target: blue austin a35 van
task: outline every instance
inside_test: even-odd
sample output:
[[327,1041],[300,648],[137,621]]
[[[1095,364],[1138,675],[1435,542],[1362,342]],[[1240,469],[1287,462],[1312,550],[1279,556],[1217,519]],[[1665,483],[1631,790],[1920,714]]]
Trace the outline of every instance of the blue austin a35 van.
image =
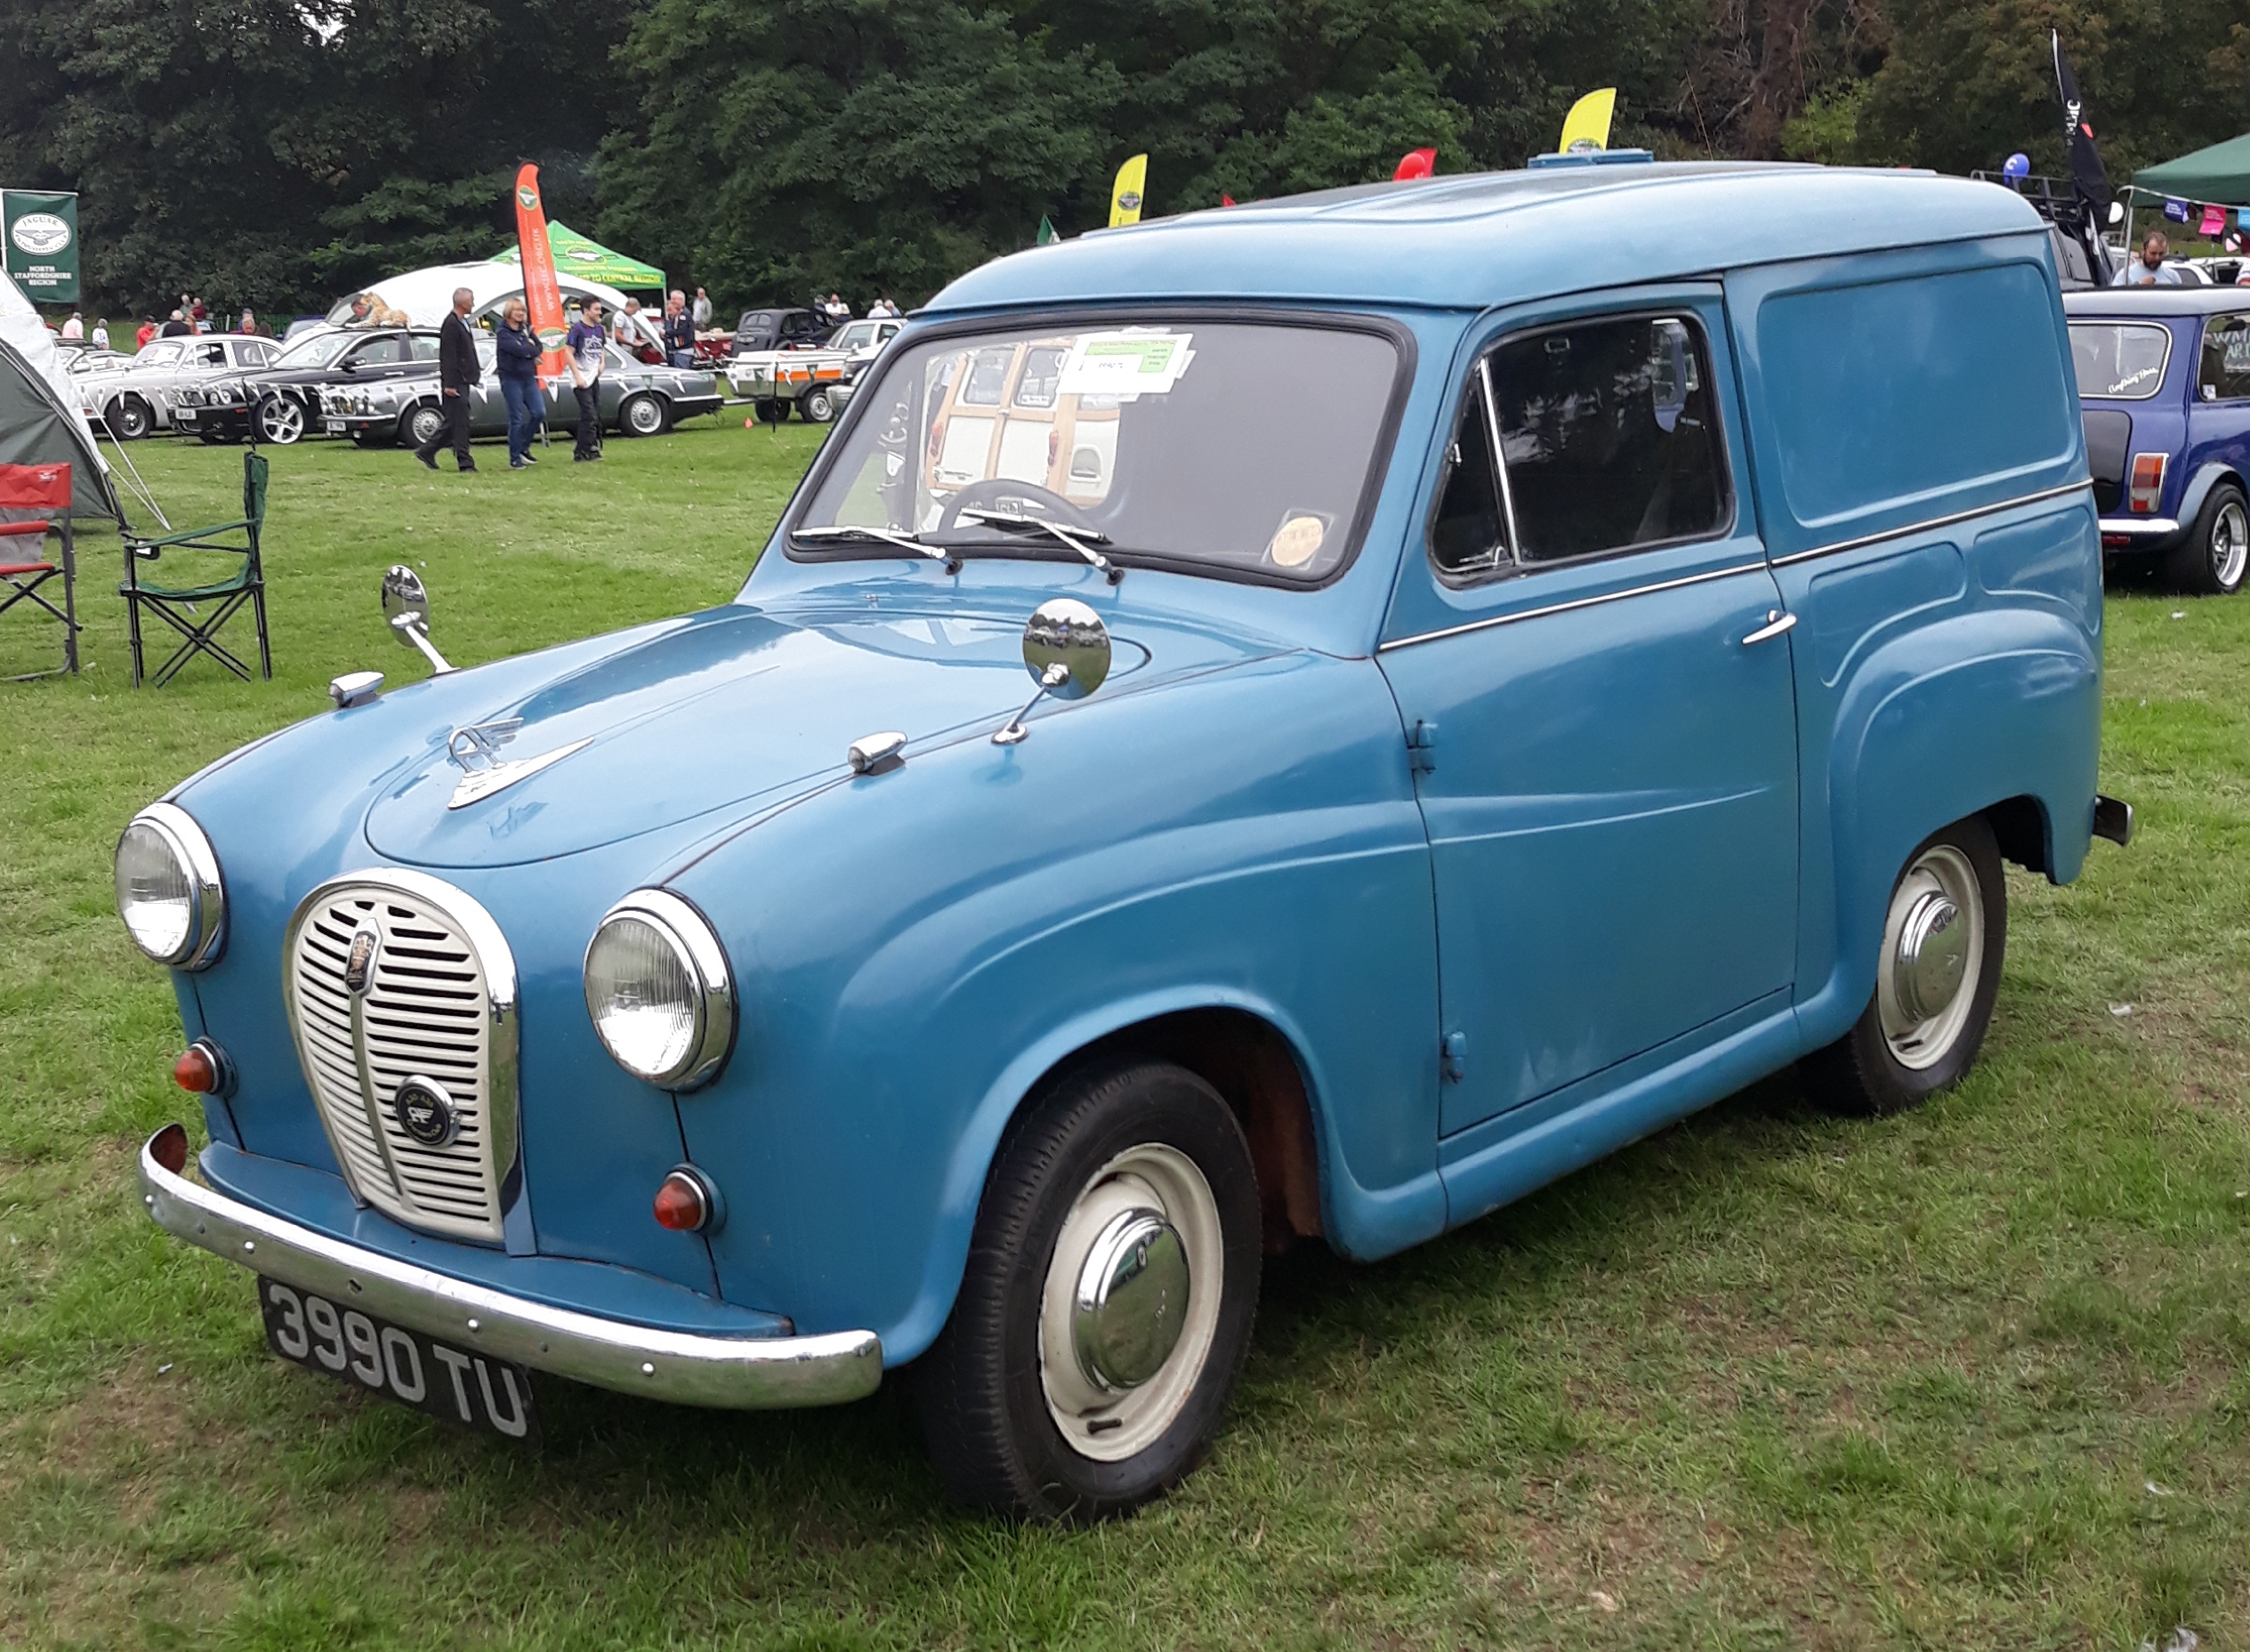
[[[805,479],[737,600],[715,610],[376,692],[370,673],[338,681],[338,708],[216,763],[135,818],[117,852],[118,899],[136,943],[173,971],[208,1146],[171,1126],[142,1152],[140,1191],[164,1228],[251,1270],[276,1352],[464,1422],[524,1435],[537,1426],[532,1371],[687,1404],[750,1408],[850,1400],[905,1366],[944,1478],[982,1506],[1079,1519],[1141,1503],[1188,1471],[1216,1430],[1249,1339],[1263,1253],[1298,1237],[1373,1259],[1443,1233],[1792,1062],[1823,1101],[1881,1113],[1956,1081],[1980,1049],[2004,963],[2004,858],[2061,882],[2126,814],[2096,794],[2101,625],[2098,532],[2047,235],[2004,189],[1901,173],[1593,164],[1337,192],[1106,232],[998,261],[949,286],[890,348]],[[426,593],[400,568],[386,593],[399,636],[443,663]]]

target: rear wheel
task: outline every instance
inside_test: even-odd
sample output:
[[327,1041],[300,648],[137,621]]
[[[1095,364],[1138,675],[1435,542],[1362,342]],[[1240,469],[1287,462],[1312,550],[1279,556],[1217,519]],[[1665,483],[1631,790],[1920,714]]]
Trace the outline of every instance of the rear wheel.
[[799,415],[808,422],[822,424],[831,423],[835,415],[835,409],[829,390],[824,386],[816,386],[806,391],[797,403]]
[[1980,815],[1948,826],[1919,846],[1895,883],[1886,915],[1874,993],[1865,1011],[1844,1036],[1799,1064],[1806,1090],[1815,1101],[1835,1112],[1883,1116],[1902,1110],[1958,1082],[1972,1066],[1988,1027],[2004,957],[2006,923],[2004,879],[1996,838]]
[[275,396],[260,402],[254,414],[262,440],[278,446],[293,445],[304,436],[306,426],[305,411],[301,404],[285,396]]
[[649,437],[662,433],[667,425],[663,403],[655,396],[642,391],[626,399],[619,413],[619,424],[622,434],[636,437]]
[[2250,513],[2240,488],[2224,481],[2213,487],[2187,536],[2167,559],[2167,572],[2177,589],[2195,594],[2230,595],[2240,590],[2250,559]]
[[776,424],[787,421],[791,405],[785,400],[770,399],[760,399],[754,404],[754,413],[759,423]]
[[444,423],[442,412],[436,405],[424,403],[409,409],[401,421],[399,439],[402,445],[418,447],[435,439]]
[[1254,1171],[1240,1126],[1222,1099],[1199,1077],[1167,1062],[1130,1061],[1088,1069],[1010,1130],[985,1188],[964,1279],[947,1327],[915,1371],[915,1391],[932,1460],[955,1495],[972,1505],[1030,1519],[1087,1520],[1128,1511],[1174,1486],[1200,1459],[1216,1429],[1248,1348],[1261,1270],[1260,1206]]
[[105,411],[104,420],[114,435],[120,440],[136,440],[147,437],[153,428],[153,412],[139,397],[127,395],[113,401]]

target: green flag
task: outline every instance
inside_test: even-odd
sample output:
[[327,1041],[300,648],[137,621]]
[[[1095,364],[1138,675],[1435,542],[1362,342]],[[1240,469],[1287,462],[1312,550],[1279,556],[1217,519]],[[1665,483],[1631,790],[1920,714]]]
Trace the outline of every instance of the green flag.
[[1043,214],[1037,232],[1036,245],[1043,246],[1053,243],[1060,238],[1054,229],[1049,218]]

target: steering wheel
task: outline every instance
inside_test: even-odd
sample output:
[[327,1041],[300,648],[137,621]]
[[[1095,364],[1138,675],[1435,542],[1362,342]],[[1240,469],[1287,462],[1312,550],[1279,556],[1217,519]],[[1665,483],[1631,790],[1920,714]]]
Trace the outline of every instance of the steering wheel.
[[990,507],[1004,499],[1023,499],[1063,513],[1066,526],[1076,527],[1086,533],[1099,534],[1101,530],[1085,511],[1062,496],[1038,485],[1004,477],[975,481],[955,494],[945,506],[936,528],[941,531],[956,526],[964,509]]

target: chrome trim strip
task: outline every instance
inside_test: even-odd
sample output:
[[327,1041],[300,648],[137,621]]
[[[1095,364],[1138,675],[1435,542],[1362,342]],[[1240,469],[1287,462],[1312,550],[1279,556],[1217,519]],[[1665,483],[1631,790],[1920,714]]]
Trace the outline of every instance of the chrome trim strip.
[[1769,566],[1762,560],[1750,562],[1495,616],[1377,644],[1378,654],[1454,636],[1712,581],[1762,571]]
[[1820,546],[1771,560],[1771,566],[1778,568],[1854,550],[1927,531],[1932,531],[1984,516],[2061,497],[2093,488],[2091,478],[2007,500],[1841,542]]
[[1477,364],[1479,387],[1487,424],[1488,459],[1497,475],[1507,537],[1507,554],[1510,564],[1520,568],[1520,537],[1516,519],[1489,367],[1489,353]]
[[2181,526],[2177,520],[2157,518],[2104,518],[2099,519],[2099,528],[2101,534],[2141,537],[2159,537],[2176,533]]
[[141,1150],[138,1173],[144,1206],[159,1227],[185,1241],[258,1273],[428,1334],[593,1385],[676,1403],[730,1408],[780,1408],[847,1402],[875,1391],[882,1376],[881,1341],[872,1330],[772,1338],[731,1337],[655,1329],[545,1305],[445,1275],[338,1240],[247,1205],[165,1169],[152,1152],[161,1130]]

